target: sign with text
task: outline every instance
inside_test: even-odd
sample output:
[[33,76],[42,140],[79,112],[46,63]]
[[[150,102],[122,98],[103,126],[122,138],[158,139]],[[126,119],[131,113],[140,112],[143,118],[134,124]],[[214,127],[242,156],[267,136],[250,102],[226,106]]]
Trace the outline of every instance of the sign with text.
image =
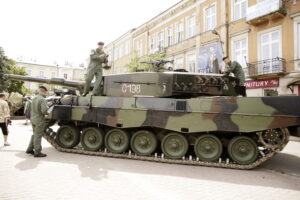
[[245,82],[246,88],[247,89],[264,88],[275,87],[279,87],[279,78],[271,78],[273,79],[269,79],[255,80],[247,81]]
[[276,11],[280,10],[281,7],[282,9],[282,0],[264,0],[252,6],[247,8],[247,21],[251,21],[252,20],[263,16]]

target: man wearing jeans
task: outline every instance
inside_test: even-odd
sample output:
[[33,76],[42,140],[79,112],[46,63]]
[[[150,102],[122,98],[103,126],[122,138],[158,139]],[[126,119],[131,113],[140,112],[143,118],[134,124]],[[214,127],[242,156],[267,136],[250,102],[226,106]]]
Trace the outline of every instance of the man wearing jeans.
[[8,138],[8,132],[7,125],[8,121],[10,118],[10,112],[8,104],[5,100],[6,100],[6,95],[2,93],[0,93],[0,127],[1,127],[4,139],[4,146],[8,146],[10,145],[7,140]]

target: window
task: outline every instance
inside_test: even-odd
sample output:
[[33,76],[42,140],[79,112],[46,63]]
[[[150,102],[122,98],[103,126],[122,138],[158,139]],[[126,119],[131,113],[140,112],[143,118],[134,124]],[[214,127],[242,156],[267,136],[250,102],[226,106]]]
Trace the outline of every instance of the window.
[[215,7],[217,6],[213,5],[205,9],[205,29],[206,31],[213,30],[216,26],[216,11]]
[[163,51],[162,50],[164,46],[164,32],[160,32],[159,34],[158,32],[158,47],[159,51]]
[[31,76],[32,71],[29,69],[26,70],[26,71],[29,76]]
[[39,71],[39,77],[43,78],[44,76],[44,71]]
[[233,0],[233,19],[236,20],[246,17],[247,1],[248,0]]
[[190,17],[187,21],[188,23],[188,36],[191,37],[192,37],[196,35],[196,20],[195,16]]
[[[296,63],[297,65],[297,69],[300,70],[300,61],[299,63],[300,55],[300,22],[297,23],[296,34],[295,38],[296,44],[295,43],[296,47],[296,51],[297,51],[296,59],[298,59],[298,62]],[[300,86],[298,86],[299,87],[300,89]]]
[[[260,60],[267,60],[279,57],[281,56],[281,52],[280,48],[281,44],[280,33],[279,29],[271,32],[264,33],[260,35]],[[279,72],[278,71],[282,69],[282,62],[281,64],[277,62],[272,62],[268,61],[270,62],[265,62],[261,64],[260,69],[263,73],[269,73],[275,71]]]
[[167,46],[169,46],[173,45],[173,27],[169,27],[167,30]]
[[183,23],[181,22],[177,24],[177,38],[176,39],[177,43],[181,42],[183,39],[183,33],[184,35],[183,29],[184,31],[183,27]]
[[136,44],[137,57],[138,55],[139,57],[142,56],[142,40],[138,40]]
[[31,89],[31,83],[30,82],[26,82],[26,87],[27,89]]
[[298,22],[297,25],[297,34],[296,38],[297,36],[297,42],[298,40],[297,45],[297,59],[300,59],[300,22]]
[[118,60],[118,48],[115,48],[114,51],[114,60]]
[[234,41],[233,42],[233,59],[241,64],[244,69],[245,67],[246,69],[247,65],[245,58],[247,58],[248,54],[247,40],[246,38],[238,40]]
[[[294,62],[295,69],[296,71],[300,71],[300,16],[294,18],[294,45],[295,43],[294,48],[294,54],[295,64]],[[299,88],[300,90],[300,85]],[[300,97],[300,92],[299,95]]]
[[190,54],[190,56],[189,54],[187,58],[188,70],[190,72],[195,72],[196,68],[195,70],[196,62],[196,55],[194,54]]
[[65,80],[66,79],[68,78],[68,74],[65,74],[63,75]]
[[130,53],[130,41],[126,41],[125,46],[125,55],[129,55]]
[[155,42],[155,38],[153,35],[150,40],[150,50],[154,51],[153,50],[155,49],[155,44],[156,46]]
[[175,69],[182,69],[183,67],[183,59],[184,58],[180,57],[176,59],[175,64]]
[[124,46],[122,43],[119,48],[119,58],[122,58],[124,55]]
[[56,72],[51,72],[51,78],[55,78],[56,76]]
[[112,51],[109,51],[108,53],[109,57],[108,55],[108,61],[111,62],[112,60]]

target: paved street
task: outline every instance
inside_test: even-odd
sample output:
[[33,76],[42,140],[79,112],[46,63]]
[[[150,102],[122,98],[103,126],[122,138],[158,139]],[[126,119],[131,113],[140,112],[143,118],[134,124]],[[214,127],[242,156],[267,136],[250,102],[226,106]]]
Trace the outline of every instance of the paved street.
[[10,129],[10,141],[13,145],[9,147],[2,147],[3,141],[0,139],[0,200],[17,200],[70,199],[107,199],[111,200],[118,199],[170,199],[174,200],[191,199],[244,199],[281,199],[300,199],[300,142],[290,142],[284,151],[258,169],[248,171],[189,166],[174,165],[137,161],[77,155],[58,152],[43,140],[43,152],[48,154],[47,158],[34,158],[24,153],[31,134],[31,127],[23,125],[24,121],[13,121],[13,125]]

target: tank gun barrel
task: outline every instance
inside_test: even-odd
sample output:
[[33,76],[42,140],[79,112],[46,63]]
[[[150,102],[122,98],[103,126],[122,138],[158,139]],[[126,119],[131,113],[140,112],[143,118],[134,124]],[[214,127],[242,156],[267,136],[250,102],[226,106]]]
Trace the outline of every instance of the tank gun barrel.
[[40,83],[50,84],[63,86],[75,88],[79,90],[81,92],[85,84],[84,82],[68,80],[66,80],[62,78],[52,78],[50,79],[46,78],[34,77],[26,76],[11,74],[6,74],[5,76],[9,79],[13,80],[24,81]]

